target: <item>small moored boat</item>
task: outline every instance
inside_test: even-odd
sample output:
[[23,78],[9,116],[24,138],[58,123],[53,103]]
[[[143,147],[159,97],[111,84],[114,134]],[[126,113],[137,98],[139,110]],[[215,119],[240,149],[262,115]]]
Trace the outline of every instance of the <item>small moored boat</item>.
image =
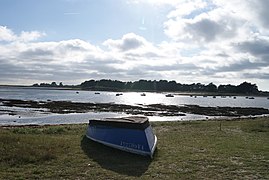
[[89,120],[89,125],[86,133],[86,137],[92,140],[114,148],[133,153],[152,157],[156,148],[157,142],[157,137],[153,133],[152,128],[150,125],[147,117],[135,116],[129,116],[131,117],[115,118],[108,118],[100,120]]
[[172,94],[167,94],[164,96],[169,97],[174,97],[174,95]]

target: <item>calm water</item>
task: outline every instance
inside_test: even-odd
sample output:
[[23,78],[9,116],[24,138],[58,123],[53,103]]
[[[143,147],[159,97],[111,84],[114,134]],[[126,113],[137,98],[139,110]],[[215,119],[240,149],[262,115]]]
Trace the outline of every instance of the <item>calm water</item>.
[[[211,96],[204,97],[202,96],[193,97],[182,95],[176,95],[173,97],[165,97],[165,93],[146,93],[146,96],[141,96],[141,93],[133,92],[122,92],[123,95],[117,97],[115,92],[98,92],[101,94],[95,94],[95,91],[81,91],[65,90],[52,90],[44,89],[22,88],[13,88],[15,87],[6,88],[0,87],[0,98],[7,99],[35,100],[42,101],[52,100],[53,101],[63,101],[84,102],[107,103],[125,104],[129,105],[144,104],[156,104],[160,103],[168,105],[180,105],[189,104],[203,106],[218,106],[241,107],[261,107],[269,109],[269,100],[265,97],[255,97],[255,99],[247,99],[242,96],[237,96],[236,98],[230,97],[222,98],[218,95],[215,99]],[[123,116],[126,114],[112,113],[94,113],[72,114],[62,115],[56,114],[40,113],[33,109],[17,108],[10,108],[20,113],[20,117],[18,120],[18,116],[9,116],[2,112],[9,109],[0,105],[0,124],[21,124],[46,124],[77,123],[88,122],[88,119],[93,118],[113,117],[118,116]],[[204,119],[206,116],[192,115],[187,115],[188,116],[180,117],[150,117],[150,120],[181,120],[200,119]]]
[[265,97],[255,97],[255,99],[247,99],[243,96],[237,96],[235,100],[233,97],[220,98],[222,97],[218,96],[215,99],[211,96],[205,97],[201,96],[193,97],[182,95],[176,95],[173,97],[165,97],[165,94],[161,93],[146,93],[146,96],[141,96],[141,93],[133,92],[123,92],[121,96],[116,96],[116,92],[98,92],[101,94],[95,94],[96,91],[77,91],[80,93],[76,93],[76,91],[70,90],[54,90],[22,88],[0,88],[0,98],[9,99],[34,100],[42,101],[46,101],[49,99],[53,101],[63,101],[84,102],[107,103],[125,104],[129,105],[144,104],[156,104],[160,103],[168,105],[179,105],[190,104],[202,106],[218,106],[241,107],[258,107],[269,108],[269,100]]

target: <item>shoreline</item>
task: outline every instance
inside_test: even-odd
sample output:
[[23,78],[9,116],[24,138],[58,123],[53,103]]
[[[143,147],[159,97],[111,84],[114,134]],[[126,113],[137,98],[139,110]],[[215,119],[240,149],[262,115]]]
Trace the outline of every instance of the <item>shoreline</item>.
[[251,97],[265,97],[269,98],[269,93],[265,92],[263,92],[259,94],[249,94],[235,93],[231,93],[211,92],[200,92],[180,91],[162,91],[142,90],[127,90],[123,89],[119,90],[114,90],[94,89],[90,90],[88,89],[84,89],[80,87],[72,87],[68,86],[64,87],[41,87],[18,85],[0,85],[0,88],[21,88],[30,89],[57,90],[67,90],[80,91],[99,92],[135,92],[139,93],[146,92],[152,93],[171,94],[176,95],[191,96],[189,95],[196,96],[228,96]]
[[83,103],[67,101],[38,101],[26,100],[4,99],[0,99],[0,106],[5,107],[0,110],[0,117],[7,117],[0,126],[10,126],[31,125],[36,124],[34,125],[58,124],[82,124],[91,118],[96,119],[100,119],[111,116],[131,116],[133,115],[146,116],[151,119],[156,118],[156,121],[194,121],[215,120],[222,121],[220,120],[264,117],[269,117],[269,109],[261,108],[226,107],[206,107],[195,105],[182,105],[182,106],[158,104],[140,105],[131,105],[108,103]]
[[[150,121],[150,124],[172,123],[183,123],[208,122],[223,122],[232,121],[236,122],[241,121],[247,121],[245,120],[253,121],[262,119],[267,118],[265,119],[269,120],[269,115],[265,115],[261,116],[254,116],[236,117],[223,117],[215,118],[201,119],[187,120],[183,120],[165,121]],[[88,123],[84,122],[82,123],[70,123],[48,124],[30,124],[12,125],[0,125],[0,129],[22,128],[40,128],[53,127],[72,126],[88,125]]]
[[[186,116],[186,114],[192,114],[210,116],[223,116],[234,117],[269,114],[269,109],[257,107],[219,107],[221,106],[213,107],[208,107],[196,105],[187,105],[189,104],[181,105],[174,105],[154,104],[142,105],[144,104],[132,105],[109,103],[85,103],[81,102],[61,101],[53,101],[49,100],[45,101],[21,100],[17,99],[0,99],[0,106],[9,107],[13,107],[33,109],[38,112],[65,114],[74,113],[99,112],[109,112],[124,113],[132,115],[158,116]],[[13,115],[12,110],[6,110],[11,112],[8,114]]]

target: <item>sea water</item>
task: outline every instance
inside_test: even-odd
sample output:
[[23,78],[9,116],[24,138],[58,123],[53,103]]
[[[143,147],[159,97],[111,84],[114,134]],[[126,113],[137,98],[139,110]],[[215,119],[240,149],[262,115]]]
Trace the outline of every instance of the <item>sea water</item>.
[[[223,97],[217,95],[214,99],[213,96],[200,96],[180,95],[174,95],[174,97],[166,97],[164,93],[145,92],[146,96],[141,96],[141,92],[121,92],[123,95],[117,96],[115,95],[119,92],[95,91],[58,90],[57,89],[35,88],[8,87],[0,87],[0,98],[5,99],[33,100],[38,101],[66,101],[90,103],[110,103],[132,105],[146,105],[153,104],[176,105],[195,105],[209,107],[259,107],[269,109],[269,100],[265,97],[255,97],[254,99],[250,99],[244,96],[229,96]],[[116,117],[127,116],[123,113],[88,112],[90,113],[57,114],[53,114],[43,109],[22,108],[14,107],[5,107],[0,104],[0,125],[7,125],[11,124],[15,125],[22,124],[57,124],[80,123],[86,123],[90,118],[98,119],[108,117]],[[193,120],[209,118],[202,115],[186,114],[186,116],[174,117],[149,117],[150,121],[185,120]],[[9,111],[15,111],[17,115],[9,115]]]

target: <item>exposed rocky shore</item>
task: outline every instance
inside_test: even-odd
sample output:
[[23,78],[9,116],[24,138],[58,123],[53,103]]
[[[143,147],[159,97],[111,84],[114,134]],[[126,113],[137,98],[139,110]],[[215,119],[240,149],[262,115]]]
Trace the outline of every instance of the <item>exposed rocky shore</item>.
[[[244,107],[204,107],[196,105],[185,105],[181,106],[171,105],[158,104],[142,105],[143,104],[135,105],[130,105],[107,103],[85,103],[66,101],[38,101],[24,100],[4,99],[0,99],[0,105],[9,107],[32,108],[36,109],[36,111],[45,112],[43,111],[54,113],[64,114],[71,113],[101,112],[122,112],[128,114],[134,115],[157,116],[185,116],[186,113],[191,114],[203,115],[208,116],[230,116],[238,117],[242,116],[259,115],[269,114],[269,110],[264,108]],[[10,115],[16,115],[16,113],[11,110],[8,110]]]

